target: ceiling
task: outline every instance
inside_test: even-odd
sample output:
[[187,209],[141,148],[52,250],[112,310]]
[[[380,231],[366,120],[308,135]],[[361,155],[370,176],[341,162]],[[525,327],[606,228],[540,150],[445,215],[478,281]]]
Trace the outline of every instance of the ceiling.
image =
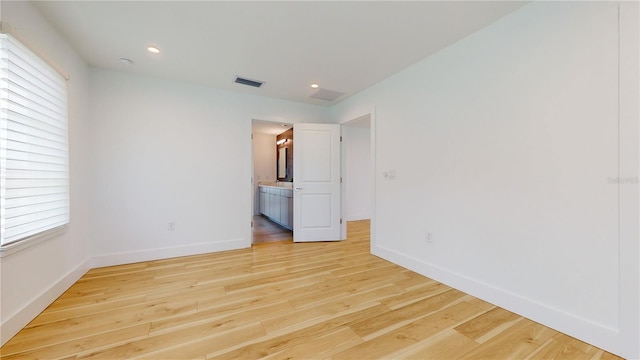
[[280,134],[292,128],[294,126],[291,124],[262,120],[252,119],[252,133],[266,134],[275,136]]
[[[332,105],[388,77],[468,35],[521,6],[524,2],[498,1],[428,1],[394,2],[342,1],[257,2],[237,1],[43,1],[34,3],[46,18],[65,36],[84,59],[92,66],[138,73],[201,84],[234,91],[321,105]],[[312,83],[320,84],[320,90],[345,93],[333,102],[309,97],[318,89],[309,88]],[[261,88],[254,88],[232,82],[237,75],[266,82]],[[152,44],[160,49],[160,54],[151,54],[145,49]],[[124,65],[119,58],[131,59],[134,65]]]

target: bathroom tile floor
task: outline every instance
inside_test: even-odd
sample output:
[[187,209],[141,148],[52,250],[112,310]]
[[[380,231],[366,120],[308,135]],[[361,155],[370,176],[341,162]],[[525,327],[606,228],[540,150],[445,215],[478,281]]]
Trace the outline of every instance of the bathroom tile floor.
[[259,215],[253,217],[253,234],[252,243],[255,244],[270,242],[287,240],[289,241],[293,241],[293,232],[285,228],[274,223],[263,216]]

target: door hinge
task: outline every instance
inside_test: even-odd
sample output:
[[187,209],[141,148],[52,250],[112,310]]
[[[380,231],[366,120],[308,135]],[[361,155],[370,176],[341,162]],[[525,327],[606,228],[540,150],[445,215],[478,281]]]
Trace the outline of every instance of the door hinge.
[[343,220],[342,222],[342,218],[340,218],[340,224],[342,224]]
[[251,220],[251,226],[253,229],[254,224],[253,220],[252,222]]
[[253,140],[253,134],[251,134],[251,140]]
[[340,137],[340,142],[344,141],[343,140],[343,138],[341,135]]
[[343,180],[341,176],[340,179],[340,183],[343,183]]

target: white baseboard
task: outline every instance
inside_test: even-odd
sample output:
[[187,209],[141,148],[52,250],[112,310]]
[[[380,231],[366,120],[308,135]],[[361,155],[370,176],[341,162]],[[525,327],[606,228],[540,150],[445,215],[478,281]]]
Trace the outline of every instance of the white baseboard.
[[164,259],[176,257],[193,255],[245,248],[252,246],[250,240],[244,239],[235,239],[233,240],[221,241],[209,243],[203,243],[186,246],[170,247],[129,252],[115,253],[96,256],[91,259],[91,268],[111,266],[147,261]]
[[13,314],[4,319],[0,325],[0,347],[14,336],[46,308],[85,274],[90,268],[90,259],[87,259],[60,278],[47,289],[42,292],[30,301],[28,301],[24,307]]
[[622,343],[618,329],[613,328],[539,302],[495,286],[426,262],[381,246],[372,246],[372,254],[380,257],[442,283],[532,320],[556,330],[616,354],[624,353],[624,349],[619,347]]

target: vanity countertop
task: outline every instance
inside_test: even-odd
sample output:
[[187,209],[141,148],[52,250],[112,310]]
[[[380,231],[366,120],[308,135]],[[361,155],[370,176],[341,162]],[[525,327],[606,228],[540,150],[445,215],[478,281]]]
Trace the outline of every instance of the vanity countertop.
[[267,187],[271,187],[289,189],[293,189],[293,183],[291,182],[269,182],[267,183],[259,183],[258,186]]

